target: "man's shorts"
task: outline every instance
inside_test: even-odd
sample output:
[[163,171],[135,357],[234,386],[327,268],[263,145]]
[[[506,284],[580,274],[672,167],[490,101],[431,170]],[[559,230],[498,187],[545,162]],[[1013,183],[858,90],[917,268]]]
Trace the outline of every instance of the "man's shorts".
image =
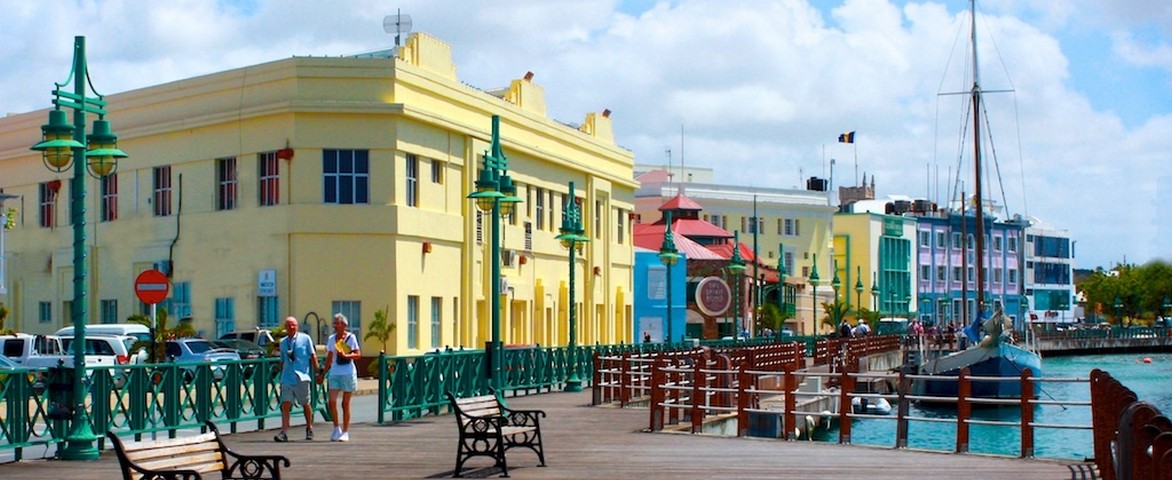
[[282,403],[287,402],[293,402],[299,405],[309,405],[310,381],[301,381],[295,384],[280,384],[280,399]]
[[338,390],[344,392],[355,392],[357,388],[357,377],[355,373],[350,375],[330,375],[328,381],[330,390]]

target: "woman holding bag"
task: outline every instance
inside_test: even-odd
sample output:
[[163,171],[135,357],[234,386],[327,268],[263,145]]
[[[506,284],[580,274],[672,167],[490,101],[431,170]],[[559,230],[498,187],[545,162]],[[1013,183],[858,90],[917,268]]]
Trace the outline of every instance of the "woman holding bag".
[[[349,441],[348,431],[351,418],[350,400],[357,387],[357,372],[353,361],[361,357],[360,346],[356,336],[348,331],[348,320],[342,313],[334,314],[333,324],[335,331],[327,340],[327,356],[325,369],[328,373],[328,408],[335,427],[330,440],[345,442]],[[342,415],[340,424],[337,406],[337,400],[341,393]],[[319,383],[323,373],[319,370]]]

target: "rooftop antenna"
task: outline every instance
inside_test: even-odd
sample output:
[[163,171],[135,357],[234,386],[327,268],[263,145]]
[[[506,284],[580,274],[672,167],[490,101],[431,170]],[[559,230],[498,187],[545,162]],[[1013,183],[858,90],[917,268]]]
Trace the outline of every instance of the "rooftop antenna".
[[400,47],[401,34],[410,32],[412,28],[412,20],[410,15],[402,15],[401,9],[397,9],[396,15],[388,15],[384,17],[383,24],[385,33],[395,33],[395,47]]

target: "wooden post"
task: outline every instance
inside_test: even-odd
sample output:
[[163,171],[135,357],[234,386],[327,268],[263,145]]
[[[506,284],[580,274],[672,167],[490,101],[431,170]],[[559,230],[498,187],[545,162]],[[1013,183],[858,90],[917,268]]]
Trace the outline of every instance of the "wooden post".
[[749,361],[742,361],[738,369],[737,396],[737,436],[742,437],[747,436],[749,427],[748,410],[750,407],[750,400],[752,380],[751,375],[747,369]]
[[663,369],[666,363],[661,358],[657,358],[652,365],[651,374],[651,382],[650,403],[649,407],[650,413],[650,428],[652,432],[662,431],[664,424],[664,408],[666,378]]
[[1034,428],[1032,424],[1034,416],[1033,394],[1034,390],[1031,369],[1025,368],[1021,373],[1021,392],[1020,396],[1021,400],[1021,458],[1030,458],[1034,457]]
[[591,391],[592,391],[592,405],[596,406],[601,404],[602,398],[602,363],[599,352],[595,351],[592,359],[594,371],[592,375],[593,379]]
[[619,397],[620,406],[625,408],[629,400],[630,394],[630,361],[631,361],[629,352],[624,352],[621,357],[620,363],[619,384]]
[[785,393],[784,416],[783,427],[786,431],[785,438],[790,441],[796,440],[795,427],[796,429],[796,417],[795,413],[796,407],[796,402],[797,380],[794,372],[796,367],[792,365],[786,365],[785,369],[783,387]]
[[896,448],[907,448],[909,423],[907,418],[909,414],[910,401],[907,397],[907,393],[910,388],[910,381],[907,377],[905,371],[900,371],[898,379],[897,417],[896,432]]
[[969,427],[968,420],[971,414],[971,406],[968,401],[971,391],[971,382],[968,377],[971,373],[967,367],[960,370],[958,377],[957,422],[957,430],[956,453],[967,453],[969,449]]
[[840,424],[839,444],[851,444],[851,417],[852,409],[850,393],[854,391],[855,379],[844,369],[840,374],[839,420]]
[[690,415],[692,428],[690,433],[696,433],[702,430],[702,425],[704,414],[704,408],[707,402],[706,379],[706,374],[702,371],[705,361],[697,361],[694,365],[693,386],[691,402],[692,406]]

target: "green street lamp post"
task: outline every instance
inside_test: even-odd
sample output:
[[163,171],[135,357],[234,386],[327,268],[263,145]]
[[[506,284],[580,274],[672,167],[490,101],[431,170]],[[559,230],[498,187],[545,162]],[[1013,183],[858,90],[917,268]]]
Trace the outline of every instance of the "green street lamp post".
[[787,274],[784,258],[784,244],[779,244],[778,268],[777,269],[779,278],[778,279],[778,305],[780,313],[784,314],[785,310],[785,278]]
[[817,268],[817,256],[816,252],[813,256],[812,268],[811,273],[808,278],[808,281],[812,288],[813,320],[815,327],[816,332],[820,320],[817,317],[818,297],[817,290],[820,279]]
[[667,300],[666,304],[667,308],[666,313],[666,340],[669,344],[674,342],[673,329],[673,305],[672,271],[681,256],[674,242],[674,236],[671,230],[672,226],[672,212],[666,212],[664,238],[658,256],[661,262],[666,268],[666,294]]
[[834,275],[832,278],[831,286],[834,293],[834,296],[832,304],[834,308],[833,312],[835,325],[841,324],[842,318],[838,318],[841,313],[839,306],[839,293],[842,283],[838,274],[838,267],[837,260],[834,260],[833,264],[834,268]]
[[735,339],[739,336],[741,329],[741,316],[740,293],[743,285],[740,277],[746,268],[739,247],[739,231],[735,231],[734,236],[733,253],[728,267],[733,279],[735,285],[733,289],[734,313],[733,338]]
[[479,177],[475,183],[476,191],[466,197],[473,200],[481,211],[490,212],[491,220],[491,277],[490,281],[491,339],[486,349],[486,358],[488,365],[489,386],[499,390],[502,386],[501,367],[503,356],[500,334],[501,257],[501,216],[510,216],[521,199],[515,196],[516,188],[508,174],[507,161],[500,144],[500,115],[492,115],[492,126],[491,150],[483,155],[483,162]]
[[856,282],[855,286],[856,296],[856,310],[859,317],[860,321],[862,320],[862,311],[861,296],[863,292],[864,288],[863,284],[861,280],[861,266],[857,266]]
[[870,291],[872,298],[872,308],[881,315],[882,310],[879,305],[878,300],[880,293],[878,286],[877,279],[877,274],[873,273],[873,277],[872,284]]
[[[89,383],[85,370],[84,350],[87,319],[87,278],[85,219],[85,178],[87,167],[91,175],[99,178],[114,173],[119,159],[128,156],[117,148],[117,136],[112,133],[109,122],[104,119],[106,114],[104,97],[95,92],[96,97],[87,97],[86,85],[90,83],[85,54],[85,38],[78,35],[75,39],[72,72],[65,82],[55,84],[53,103],[54,107],[49,113],[49,123],[42,126],[43,140],[30,148],[42,152],[43,163],[52,171],[62,172],[72,168],[73,175],[70,187],[70,208],[73,231],[73,294],[71,308],[71,322],[74,327],[73,356],[73,372],[70,427],[66,437],[66,446],[61,453],[61,458],[67,460],[96,460],[100,453],[93,444],[97,438],[92,431],[86,405]],[[98,115],[92,135],[86,136],[86,121],[89,113]],[[73,125],[69,124],[63,107],[73,110]],[[62,90],[73,81],[73,91]]]
[[580,245],[589,241],[584,232],[581,222],[580,212],[576,204],[574,182],[569,182],[569,190],[564,207],[562,224],[559,235],[555,237],[569,251],[569,279],[568,286],[569,306],[568,310],[569,324],[569,372],[564,391],[571,392],[580,392],[582,388],[582,381],[579,377],[577,355],[577,323],[575,289],[576,251]]

